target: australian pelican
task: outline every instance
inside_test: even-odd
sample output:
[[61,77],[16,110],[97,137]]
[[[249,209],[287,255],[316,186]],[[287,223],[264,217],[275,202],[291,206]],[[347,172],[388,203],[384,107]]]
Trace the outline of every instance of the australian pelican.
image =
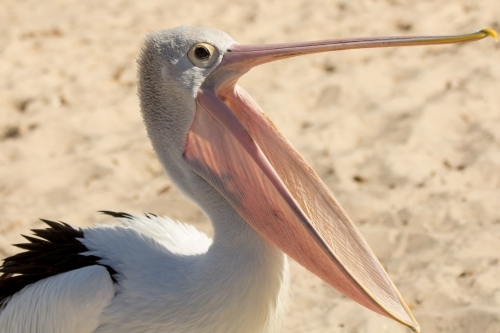
[[489,29],[466,35],[438,37],[395,37],[346,39],[301,43],[265,45],[240,45],[223,32],[204,28],[180,27],[151,33],[146,38],[139,59],[139,94],[142,114],[154,149],[165,170],[179,189],[199,206],[212,222],[214,231],[213,240],[188,225],[151,214],[143,216],[125,213],[104,212],[117,218],[124,226],[98,226],[81,230],[62,223],[46,221],[48,228],[33,230],[35,237],[25,236],[29,243],[16,245],[26,251],[5,259],[0,272],[0,333],[97,333],[114,332],[239,333],[278,332],[288,293],[288,255],[336,289],[367,308],[398,321],[418,332],[419,327],[400,294],[350,219],[319,178],[243,89],[236,84],[237,80],[254,66],[272,61],[311,53],[360,48],[451,43],[478,40],[496,33]]

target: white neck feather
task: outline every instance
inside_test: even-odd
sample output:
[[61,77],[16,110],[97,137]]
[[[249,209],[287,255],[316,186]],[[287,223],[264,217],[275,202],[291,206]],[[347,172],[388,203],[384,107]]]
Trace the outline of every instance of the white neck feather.
[[228,218],[227,210],[222,218],[212,219],[214,227],[214,240],[206,255],[203,270],[209,279],[215,282],[209,287],[216,291],[227,312],[226,317],[235,319],[232,324],[238,323],[237,327],[227,327],[225,332],[278,332],[285,313],[289,289],[289,274],[287,258],[283,253],[256,233],[247,223],[238,216]]
[[[157,272],[162,279],[157,287],[172,288],[172,279],[181,279],[175,286],[180,298],[175,300],[181,310],[174,326],[157,326],[175,332],[236,332],[240,333],[277,332],[280,318],[282,318],[288,296],[288,263],[285,255],[253,230],[217,191],[186,164],[182,157],[189,129],[193,121],[196,107],[194,96],[204,78],[196,73],[178,72],[174,66],[165,62],[163,51],[163,36],[152,36],[146,42],[139,61],[139,94],[143,117],[153,146],[161,163],[175,185],[201,208],[213,223],[214,241],[206,252],[181,258],[165,259],[175,263],[175,274],[170,271]],[[168,42],[169,47],[184,47],[173,36]],[[181,240],[189,244],[194,238],[192,233]],[[195,320],[188,330],[184,323]],[[178,78],[184,78],[190,84],[182,84]],[[235,42],[226,36],[228,46]],[[139,267],[144,259],[137,257]],[[174,316],[170,313],[163,316]]]
[[[220,216],[213,216],[215,238],[210,246],[206,239],[191,227],[171,220],[156,220],[138,216],[127,223],[131,228],[102,227],[86,229],[83,242],[90,249],[89,253],[104,258],[103,264],[120,264],[116,297],[101,317],[103,324],[95,333],[128,332],[225,333],[229,332],[248,333],[274,333],[280,330],[288,298],[289,276],[287,258],[283,253],[261,237],[242,220],[226,202],[226,210],[220,210]],[[142,236],[137,232],[154,237],[165,246],[159,246],[152,238]]]

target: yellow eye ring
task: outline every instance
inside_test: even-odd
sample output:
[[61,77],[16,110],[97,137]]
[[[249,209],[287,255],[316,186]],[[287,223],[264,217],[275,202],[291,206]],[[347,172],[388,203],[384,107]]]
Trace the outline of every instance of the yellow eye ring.
[[197,43],[192,46],[188,51],[187,55],[192,64],[198,67],[202,68],[206,68],[210,67],[215,63],[219,56],[219,52],[213,45],[206,43]]

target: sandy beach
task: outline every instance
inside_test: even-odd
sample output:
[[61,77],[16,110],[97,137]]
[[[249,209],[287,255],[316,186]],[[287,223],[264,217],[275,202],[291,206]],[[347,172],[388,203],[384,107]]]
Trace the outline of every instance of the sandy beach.
[[[424,333],[500,333],[500,45],[489,38],[478,42],[458,45],[347,51],[302,57],[261,66],[243,77],[239,83],[247,90],[330,188],[367,240],[411,308]],[[346,37],[396,35],[441,35],[467,33],[488,27],[500,30],[500,7],[498,0],[437,2],[409,0],[365,1],[360,2],[313,0],[267,1],[75,1],[59,0],[41,1],[0,0],[0,258],[19,251],[9,244],[22,242],[21,234],[43,226],[38,218],[61,220],[80,227],[115,222],[96,211],[152,212],[192,224],[211,235],[210,223],[202,213],[173,187],[156,159],[142,122],[136,90],[136,60],[144,35],[149,31],[184,25],[204,26],[224,30],[242,44],[291,42]],[[283,333],[351,333],[410,332],[406,327],[369,311],[346,298],[296,263],[291,262],[292,296]]]

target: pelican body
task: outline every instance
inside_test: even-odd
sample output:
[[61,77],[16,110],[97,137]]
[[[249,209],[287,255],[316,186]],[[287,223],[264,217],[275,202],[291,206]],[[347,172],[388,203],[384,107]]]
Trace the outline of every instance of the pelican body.
[[320,179],[244,90],[236,84],[237,80],[252,67],[275,60],[311,53],[358,48],[447,43],[477,40],[496,33],[487,29],[468,35],[437,37],[391,37],[346,39],[292,44],[256,45],[240,45],[223,32],[204,28],[180,27],[151,33],[146,37],[139,61],[138,87],[143,118],[154,149],[162,165],[174,184],[210,218],[214,231],[213,240],[191,226],[151,214],[143,216],[125,213],[103,212],[122,222],[122,226],[98,226],[81,230],[64,223],[45,221],[49,228],[33,230],[36,237],[24,236],[29,242],[16,245],[26,251],[3,260],[0,281],[0,332],[33,333],[106,333],[110,332],[229,333],[273,333],[279,331],[288,295],[289,276],[287,254],[336,289],[368,309],[398,321],[418,332],[419,327],[398,291],[350,219]]

